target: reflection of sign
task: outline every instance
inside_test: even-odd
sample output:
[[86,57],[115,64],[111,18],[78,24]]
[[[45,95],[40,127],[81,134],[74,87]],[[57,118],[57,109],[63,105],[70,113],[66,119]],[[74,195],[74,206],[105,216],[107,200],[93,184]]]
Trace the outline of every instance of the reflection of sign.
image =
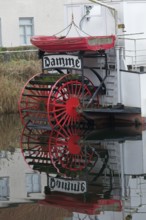
[[77,193],[82,193],[86,192],[87,188],[86,190],[86,182],[84,181],[68,180],[62,179],[51,177],[49,177],[49,183],[48,185],[51,191],[57,191],[70,193],[79,194]]
[[67,55],[63,55],[59,54],[61,55],[47,55],[43,57],[43,69],[47,69],[60,68],[68,68],[77,69],[81,69],[81,60],[77,57],[79,56]]

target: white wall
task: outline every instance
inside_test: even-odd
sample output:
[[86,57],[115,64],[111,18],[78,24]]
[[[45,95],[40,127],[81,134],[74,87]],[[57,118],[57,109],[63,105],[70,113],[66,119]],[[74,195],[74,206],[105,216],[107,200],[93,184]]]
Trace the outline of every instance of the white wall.
[[140,75],[138,74],[121,71],[120,73],[121,79],[121,103],[125,105],[125,106],[136,107],[141,107],[141,103],[140,99],[141,95],[140,88]]
[[146,74],[138,74],[130,72],[126,72],[122,71],[120,72],[121,84],[121,103],[125,105],[125,106],[136,107],[140,107],[141,109],[141,115],[142,117],[146,117],[146,80]]
[[134,175],[138,175],[145,174],[146,172],[146,160],[145,162],[146,154],[146,130],[142,131],[142,140],[126,141],[123,144],[123,150],[124,168],[124,174]]
[[15,46],[20,45],[19,32],[19,17],[34,17],[34,28],[35,26],[34,33],[36,35],[50,35],[54,34],[59,31],[60,31],[61,27],[64,27],[64,11],[63,2],[67,2],[65,1],[55,0],[42,0],[44,1],[36,0],[10,0],[12,1],[7,0],[3,1],[4,0],[0,0],[0,14],[2,26],[2,45],[5,46]]
[[[34,34],[37,35],[51,35],[56,33],[63,29],[71,20],[71,15],[73,11],[73,13],[76,21],[84,16],[85,12],[83,5],[85,4],[89,5],[93,5],[93,3],[87,0],[75,0],[71,2],[70,0],[42,0],[44,1],[36,0],[4,0],[6,1],[0,0],[0,16],[2,23],[2,40],[3,46],[15,46],[20,44],[19,37],[19,17],[34,17],[34,23],[35,27]],[[118,10],[118,23],[124,23],[125,25],[126,34],[138,32],[145,32],[145,33],[142,37],[146,36],[146,27],[142,24],[146,17],[145,11],[146,7],[146,1],[136,1],[124,1],[119,2],[103,1],[110,5]],[[95,4],[96,8],[94,12],[97,11],[97,13],[93,13],[89,20],[85,19],[83,23],[83,29],[94,35],[95,33],[99,35],[108,34],[114,34],[115,30],[114,29],[114,18],[111,12],[105,8],[101,7],[101,13],[98,12],[99,5]],[[70,3],[74,3],[74,7],[70,7]],[[121,31],[119,29],[119,34]]]
[[[34,17],[34,35],[52,35],[57,33],[65,28],[67,24],[71,23],[72,15],[73,11],[75,22],[79,26],[79,22],[85,14],[84,4],[93,5],[90,1],[86,0],[73,0],[74,7],[70,7],[71,1],[69,0],[42,0],[44,1],[36,0],[10,0],[12,1],[6,0],[0,0],[0,16],[2,25],[1,30],[2,28],[2,46],[20,46],[19,31],[19,17]],[[83,23],[83,29],[92,35],[97,35],[114,34],[115,30],[114,22],[113,24],[114,19],[110,12],[106,8],[101,7],[101,12],[100,9],[98,14],[98,8],[101,6],[95,5],[95,9],[93,15],[91,12],[91,16],[87,22],[86,18]]]
[[[66,22],[66,26],[70,24],[71,22],[71,17],[73,12],[75,24],[83,30],[85,32],[79,31],[81,35],[82,36],[89,36],[87,35],[97,36],[110,35],[115,34],[115,21],[113,16],[110,11],[106,8],[102,6],[97,4],[92,4],[89,0],[87,4],[81,4],[65,5],[65,12]],[[75,28],[72,28],[69,34],[69,36],[79,36]],[[84,16],[86,15],[86,6],[88,6],[91,5],[92,7],[88,16]]]
[[[144,0],[139,0],[135,1],[130,1],[124,2],[124,17],[125,29],[127,34],[134,33],[139,33],[144,32],[144,36],[146,37],[146,26],[144,25],[144,21],[146,18],[146,12],[145,14],[146,8],[146,1]],[[144,37],[142,36],[138,36],[137,34],[137,37]],[[134,38],[136,36],[135,34]]]
[[[40,174],[41,176],[41,191],[40,193],[36,193],[30,194],[30,197],[27,197],[26,178],[26,174],[36,173],[31,169],[25,161],[23,157],[20,149],[15,149],[17,150],[13,154],[9,153],[11,152],[7,153],[7,158],[1,158],[0,161],[0,168],[1,166],[0,173],[0,178],[3,177],[9,177],[9,193],[10,197],[8,201],[4,202],[5,203],[24,202],[29,202],[30,199],[35,199],[35,198],[39,199],[43,199],[44,197],[44,186],[46,186],[47,182],[47,178],[45,173]],[[1,202],[0,205],[1,207]]]
[[[146,60],[146,44],[146,39],[141,40],[137,40],[137,39],[142,38],[146,38],[146,26],[144,23],[144,22],[146,19],[146,12],[145,14],[146,8],[146,1],[144,0],[143,1],[139,0],[135,1],[130,1],[124,2],[124,16],[125,30],[126,30],[125,34],[144,33],[142,34],[129,35],[125,37],[132,39],[130,40],[126,40],[125,42],[125,46],[127,50],[134,50],[134,44],[136,44],[136,49],[139,50],[145,50],[145,51],[137,51],[137,57],[136,59],[137,65],[144,65],[144,60]],[[127,52],[127,55],[132,56],[130,55],[134,55],[134,52]],[[131,62],[132,60],[132,58],[129,57],[129,62]],[[133,62],[135,63],[135,58],[133,57]],[[143,55],[143,57],[140,57],[140,55]]]
[[144,168],[143,159],[143,142],[140,140],[136,141],[127,141],[123,144],[123,148],[124,156],[123,154],[124,162],[124,174],[130,175],[134,174],[133,175],[145,173],[146,171]]
[[140,77],[140,87],[141,91],[140,89],[141,95],[140,94],[141,99],[141,106],[142,116],[145,117],[146,117],[146,74],[141,74]]

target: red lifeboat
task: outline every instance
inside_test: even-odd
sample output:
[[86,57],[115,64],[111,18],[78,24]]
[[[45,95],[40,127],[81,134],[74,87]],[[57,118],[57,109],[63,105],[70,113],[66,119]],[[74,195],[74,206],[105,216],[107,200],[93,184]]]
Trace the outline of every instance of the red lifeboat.
[[31,37],[31,43],[42,51],[49,52],[47,53],[66,52],[85,51],[92,51],[105,50],[113,48],[115,44],[115,39],[116,39],[114,35],[109,35],[111,36],[99,36],[79,37],[66,37],[46,36],[35,36]]

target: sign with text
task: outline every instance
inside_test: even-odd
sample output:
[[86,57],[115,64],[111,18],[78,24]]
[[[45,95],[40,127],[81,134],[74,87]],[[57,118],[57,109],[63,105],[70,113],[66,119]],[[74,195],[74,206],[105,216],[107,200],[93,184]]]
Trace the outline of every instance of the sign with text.
[[56,191],[70,193],[78,194],[85,193],[87,190],[86,182],[84,181],[71,180],[63,179],[59,178],[49,177],[48,185],[51,191]]
[[47,55],[43,56],[43,69],[54,69],[61,68],[68,69],[70,68],[75,69],[79,69],[80,71],[81,67],[81,60],[78,56],[70,55],[64,55],[58,54],[60,55]]

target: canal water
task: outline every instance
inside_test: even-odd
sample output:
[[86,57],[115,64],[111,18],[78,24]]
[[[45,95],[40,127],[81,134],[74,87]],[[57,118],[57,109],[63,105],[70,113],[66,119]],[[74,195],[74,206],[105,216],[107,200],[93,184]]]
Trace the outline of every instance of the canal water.
[[42,129],[29,129],[29,126],[22,128],[18,115],[8,115],[0,117],[0,211],[0,220],[26,220],[88,220],[146,220],[146,132],[145,128],[140,126],[136,127],[131,126],[123,127],[110,127],[98,129],[94,127],[83,126],[61,129],[57,129],[53,131],[45,131]]

